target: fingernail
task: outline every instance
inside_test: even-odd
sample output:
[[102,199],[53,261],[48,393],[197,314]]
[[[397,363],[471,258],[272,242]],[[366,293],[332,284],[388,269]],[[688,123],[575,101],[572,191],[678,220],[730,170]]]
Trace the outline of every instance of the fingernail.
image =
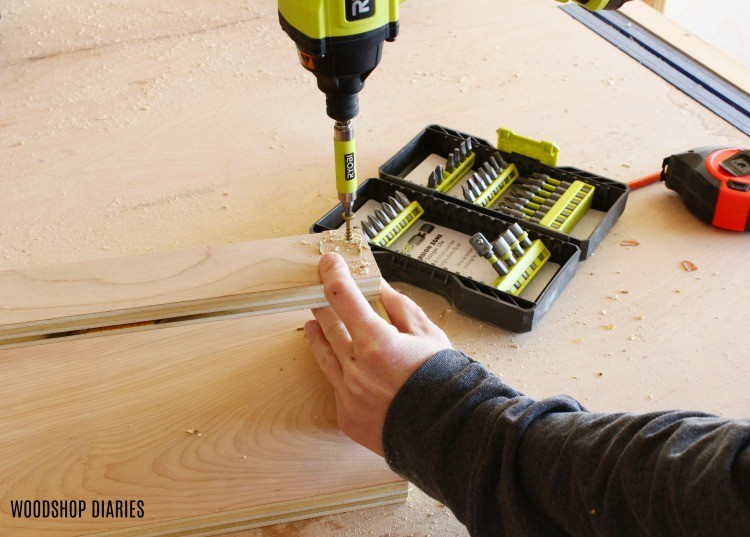
[[319,261],[319,271],[326,271],[334,267],[342,258],[338,253],[333,252],[329,252],[324,254]]

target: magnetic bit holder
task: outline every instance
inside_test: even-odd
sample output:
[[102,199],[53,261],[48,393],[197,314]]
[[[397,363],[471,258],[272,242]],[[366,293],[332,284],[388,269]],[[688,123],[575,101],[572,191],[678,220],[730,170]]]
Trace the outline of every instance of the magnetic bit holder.
[[540,225],[565,233],[569,233],[577,224],[583,216],[590,208],[593,201],[595,186],[576,180],[570,185],[539,222]]
[[412,201],[400,212],[374,237],[369,241],[372,243],[382,247],[388,247],[410,227],[424,214],[424,210],[417,201]]
[[487,248],[488,242],[481,233],[477,233],[469,240],[478,255],[486,258],[492,264],[494,269],[499,272],[496,265],[500,265],[507,273],[494,281],[491,285],[495,288],[515,296],[519,295],[541,269],[551,256],[549,251],[541,240],[537,239],[531,242],[530,246],[517,258],[515,263],[509,267],[493,253],[491,248]]
[[435,190],[442,193],[446,193],[465,175],[467,171],[471,170],[476,159],[476,155],[472,150],[464,160],[459,163],[451,172],[445,172],[443,182],[436,186]]
[[476,199],[473,204],[483,207],[490,207],[495,204],[512,183],[520,176],[514,164],[509,164],[498,176]]

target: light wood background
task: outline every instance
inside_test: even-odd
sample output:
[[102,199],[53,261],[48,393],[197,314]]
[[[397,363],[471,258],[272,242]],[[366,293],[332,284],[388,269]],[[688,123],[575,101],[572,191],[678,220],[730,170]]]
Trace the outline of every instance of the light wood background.
[[[279,29],[274,2],[166,1],[159,5],[130,1],[114,4],[88,0],[71,3],[10,0],[3,5],[0,23],[0,270],[137,253],[156,252],[301,233],[335,204],[330,123],[312,77],[298,65],[292,43]],[[749,139],[557,9],[556,2],[413,0],[402,5],[402,32],[395,44],[386,44],[382,65],[367,81],[356,126],[361,178],[377,175],[377,167],[427,124],[437,123],[492,140],[496,127],[505,125],[522,134],[554,141],[562,147],[561,162],[624,181],[656,171],[666,155],[693,147],[711,145],[750,145]],[[460,315],[441,299],[412,287],[400,287],[422,305],[458,346],[478,357],[513,386],[537,397],[564,392],[576,397],[593,410],[634,412],[687,406],[731,416],[750,415],[747,314],[749,293],[744,270],[750,260],[747,235],[717,230],[694,220],[674,193],[657,184],[632,193],[625,214],[533,333],[518,336]],[[462,526],[436,502],[414,491],[408,503],[249,532],[243,535],[463,534]],[[187,327],[206,355],[215,352],[229,360],[248,343],[248,334],[238,325],[216,326]],[[243,391],[200,412],[207,421],[246,410]],[[142,340],[143,335],[123,335],[123,344],[136,349],[135,360],[160,351],[173,340]],[[191,383],[188,366],[170,371],[179,386]],[[95,347],[77,347],[74,355],[103,360]],[[697,272],[686,272],[679,264],[686,259],[698,265]],[[55,355],[35,354],[33,359],[55,364]],[[637,247],[620,246],[623,238],[640,241]]]

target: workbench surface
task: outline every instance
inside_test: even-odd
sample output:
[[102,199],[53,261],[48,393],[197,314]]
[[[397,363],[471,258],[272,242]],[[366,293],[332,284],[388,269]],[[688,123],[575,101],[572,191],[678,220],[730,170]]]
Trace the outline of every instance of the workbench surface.
[[[9,0],[2,8],[0,23],[0,270],[305,233],[336,202],[332,166],[332,124],[312,76],[299,66],[293,44],[279,27],[275,3],[269,0],[136,2]],[[356,125],[360,179],[377,175],[378,166],[427,125],[436,123],[493,141],[496,127],[504,126],[531,137],[555,141],[562,149],[560,162],[624,182],[657,171],[664,156],[698,146],[749,146],[749,138],[569,17],[553,2],[414,0],[401,7],[401,36],[385,46],[383,62],[366,84]],[[397,286],[418,302],[458,346],[533,398],[566,392],[594,411],[634,411],[691,408],[732,416],[750,416],[747,310],[748,235],[705,226],[688,213],[678,195],[659,184],[632,192],[623,216],[532,333],[517,335],[461,315],[439,297],[407,285]],[[466,532],[447,509],[414,488],[407,503],[245,532],[249,535],[460,535]],[[680,262],[693,262],[699,269],[688,273]],[[634,238],[639,246],[621,245]]]

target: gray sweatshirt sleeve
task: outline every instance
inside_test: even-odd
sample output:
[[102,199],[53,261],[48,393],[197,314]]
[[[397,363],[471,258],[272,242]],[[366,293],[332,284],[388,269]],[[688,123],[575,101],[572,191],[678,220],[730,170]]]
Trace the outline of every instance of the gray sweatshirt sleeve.
[[731,420],[695,412],[660,412],[645,414],[590,414],[576,401],[564,395],[536,401],[522,395],[457,350],[440,351],[414,373],[398,393],[387,414],[383,438],[386,460],[392,469],[449,507],[474,536],[594,535],[635,536],[687,535],[750,536],[750,420]]

